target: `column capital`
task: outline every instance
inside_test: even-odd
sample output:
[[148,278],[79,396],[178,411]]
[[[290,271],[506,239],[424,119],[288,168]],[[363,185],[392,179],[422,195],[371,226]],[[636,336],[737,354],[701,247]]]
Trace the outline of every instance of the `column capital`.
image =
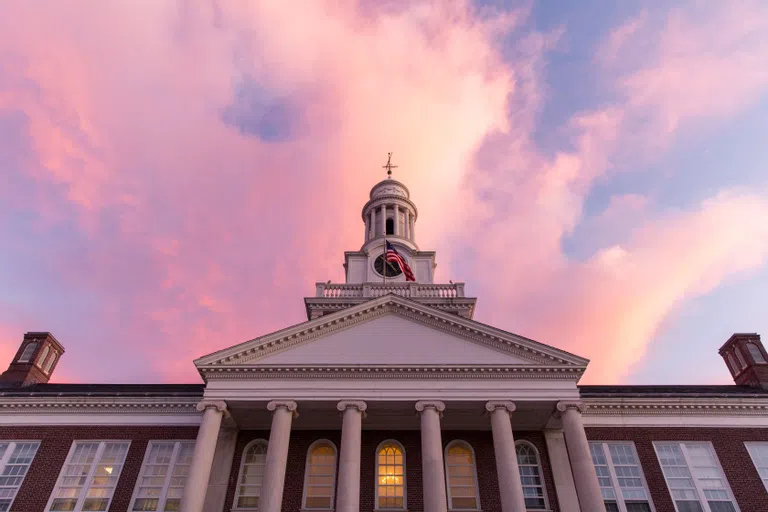
[[442,413],[445,409],[445,405],[442,401],[432,400],[424,400],[422,401],[418,401],[415,405],[415,409],[420,413],[427,409],[435,409],[438,413]]
[[492,412],[498,409],[505,409],[509,413],[516,411],[516,406],[514,402],[508,401],[489,401],[485,404],[485,408],[488,412]]
[[361,413],[365,413],[367,406],[366,402],[362,401],[348,400],[343,400],[337,403],[337,411],[343,412],[349,408],[353,408],[357,409]]
[[272,400],[267,405],[267,409],[270,411],[274,411],[278,409],[285,409],[290,412],[295,419],[298,415],[297,408],[297,402],[290,400]]
[[229,413],[226,402],[222,400],[201,400],[196,406],[196,411],[203,412],[207,409],[211,408],[215,408],[219,412],[223,413],[224,417],[229,417]]
[[557,404],[556,408],[559,412],[563,413],[570,409],[576,409],[580,414],[586,410],[586,406],[583,402],[579,401],[562,401]]

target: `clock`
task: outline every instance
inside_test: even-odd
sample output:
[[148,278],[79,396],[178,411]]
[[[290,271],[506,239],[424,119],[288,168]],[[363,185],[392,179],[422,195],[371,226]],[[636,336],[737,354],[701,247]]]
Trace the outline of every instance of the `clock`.
[[[402,272],[398,264],[393,262],[386,262],[384,255],[379,255],[374,262],[374,269],[376,273],[383,277],[396,277],[402,274]],[[384,273],[386,268],[386,274]]]

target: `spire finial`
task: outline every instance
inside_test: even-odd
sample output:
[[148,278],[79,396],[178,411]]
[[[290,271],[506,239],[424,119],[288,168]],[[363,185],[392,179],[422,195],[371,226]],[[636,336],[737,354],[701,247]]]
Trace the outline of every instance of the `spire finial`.
[[381,167],[387,169],[388,180],[389,179],[391,179],[392,171],[393,168],[397,168],[399,166],[391,164],[391,162],[392,152],[388,152],[388,159],[387,164]]

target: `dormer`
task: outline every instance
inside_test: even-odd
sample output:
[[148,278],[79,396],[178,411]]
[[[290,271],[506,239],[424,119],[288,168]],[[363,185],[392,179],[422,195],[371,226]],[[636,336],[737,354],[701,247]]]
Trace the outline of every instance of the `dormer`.
[[0,383],[21,386],[25,386],[38,383],[47,383],[64,351],[63,347],[50,332],[29,332],[24,335],[22,343],[6,371],[0,377]]

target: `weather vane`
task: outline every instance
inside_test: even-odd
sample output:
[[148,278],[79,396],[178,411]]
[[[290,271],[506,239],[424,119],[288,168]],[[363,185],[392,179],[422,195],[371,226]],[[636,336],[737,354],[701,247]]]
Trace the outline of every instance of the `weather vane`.
[[391,179],[392,171],[393,168],[397,168],[399,166],[391,164],[391,162],[392,152],[388,152],[388,159],[387,164],[381,167],[387,169],[387,174],[389,179]]

